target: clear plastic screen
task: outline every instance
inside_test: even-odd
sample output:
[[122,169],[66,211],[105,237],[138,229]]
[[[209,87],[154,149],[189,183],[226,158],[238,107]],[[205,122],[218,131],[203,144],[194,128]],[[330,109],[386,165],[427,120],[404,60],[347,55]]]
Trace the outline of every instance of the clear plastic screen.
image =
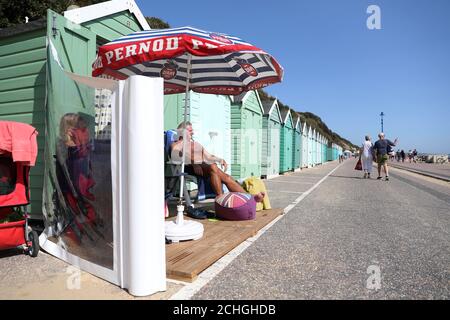
[[58,59],[50,43],[49,49],[47,73],[46,148],[45,156],[46,178],[44,184],[44,200],[45,232],[47,239],[57,245],[61,251],[108,269],[114,269],[113,199],[111,167],[111,133],[113,98],[113,91],[106,88],[94,88],[73,80],[62,68]]

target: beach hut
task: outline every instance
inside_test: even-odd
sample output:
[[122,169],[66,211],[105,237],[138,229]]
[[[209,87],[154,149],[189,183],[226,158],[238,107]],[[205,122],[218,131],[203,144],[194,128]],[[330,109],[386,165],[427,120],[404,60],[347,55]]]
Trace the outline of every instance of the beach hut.
[[280,109],[282,120],[282,124],[280,136],[280,170],[279,168],[280,173],[284,173],[293,170],[293,151],[292,153],[293,145],[293,121],[291,111],[288,107],[280,107]]
[[[194,132],[194,139],[205,147],[209,153],[224,159],[229,164],[231,164],[231,101],[230,96],[221,95],[203,94],[192,92],[190,94],[190,106],[187,119],[192,123]],[[184,117],[185,94],[164,95],[164,130],[176,129],[179,124],[183,122]],[[231,173],[231,168],[228,166],[227,173]],[[211,112],[213,106],[214,112]]]
[[317,144],[316,142],[317,147],[316,154],[317,159],[317,163],[318,165],[322,164],[321,157],[321,135],[319,131],[317,131]]
[[301,133],[301,126],[300,115],[296,112],[294,111],[292,112],[293,116],[293,145],[292,149],[293,153],[293,162],[292,167],[294,171],[299,171],[301,168],[301,156],[302,152],[301,143],[302,138]]
[[302,125],[301,136],[302,139],[301,144],[302,153],[301,160],[301,168],[307,168],[308,166],[308,128],[306,123],[305,121]]
[[313,157],[313,129],[310,125],[309,127],[308,130],[308,167],[312,167],[314,166]]
[[249,91],[240,95],[234,97],[231,106],[231,175],[236,179],[244,179],[251,176],[260,177],[261,173],[262,120],[264,111],[263,106],[257,91]]
[[340,155],[342,155],[343,154],[342,147],[338,145],[335,143],[330,142],[328,145],[327,155],[329,161],[334,161],[338,159]]
[[317,159],[317,132],[315,128],[313,128],[312,133],[312,162],[313,166],[316,166],[318,164]]
[[38,130],[38,156],[36,166],[31,169],[30,176],[30,195],[31,203],[28,209],[32,219],[42,219],[42,198],[44,182],[44,158],[46,139],[46,101],[54,100],[51,95],[64,96],[64,90],[59,83],[53,82],[54,87],[60,86],[59,90],[48,91],[48,86],[46,82],[48,53],[47,46],[50,40],[65,70],[82,75],[91,75],[92,65],[96,55],[96,48],[100,45],[135,31],[146,30],[150,28],[143,15],[133,0],[125,1],[115,0],[66,11],[63,16],[51,10],[47,10],[46,17],[0,30],[0,120],[16,121],[30,124]]
[[322,155],[323,161],[325,164],[328,160],[327,159],[327,149],[328,139],[326,138],[324,138],[322,146]]
[[332,142],[328,142],[327,149],[327,160],[330,161],[334,161],[333,154],[333,144]]
[[280,138],[281,124],[282,120],[277,100],[268,100],[262,102],[264,111],[262,126],[262,145],[261,168],[261,173],[262,177],[269,179],[278,175],[280,166]]
[[319,142],[319,148],[318,152],[319,156],[319,163],[322,164],[324,163],[323,158],[323,139],[324,139],[322,135],[320,135]]

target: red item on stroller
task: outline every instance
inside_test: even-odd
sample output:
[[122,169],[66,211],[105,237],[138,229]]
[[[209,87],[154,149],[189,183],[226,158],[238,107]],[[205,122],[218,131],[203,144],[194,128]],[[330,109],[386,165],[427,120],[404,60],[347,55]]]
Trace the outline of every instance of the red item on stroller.
[[[26,207],[29,203],[29,179],[30,163],[35,163],[35,159],[29,162],[14,162],[12,153],[7,150],[0,149],[0,250],[9,249],[22,246],[29,255],[34,257],[37,256],[39,249],[39,242],[37,232],[31,229],[28,224],[28,215],[26,212]],[[36,134],[32,134],[30,147],[34,149],[37,145],[36,138]],[[0,131],[3,126],[14,127],[14,123],[4,121],[0,121]],[[21,123],[17,125],[22,129],[25,125]],[[14,135],[11,135],[11,140],[14,140]],[[15,218],[9,221],[9,217]],[[34,128],[29,131],[35,132]]]

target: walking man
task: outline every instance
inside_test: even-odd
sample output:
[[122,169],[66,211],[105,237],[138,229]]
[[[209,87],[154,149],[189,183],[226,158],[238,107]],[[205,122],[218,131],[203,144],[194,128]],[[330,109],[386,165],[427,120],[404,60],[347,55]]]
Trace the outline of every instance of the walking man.
[[380,133],[378,136],[379,140],[375,142],[374,146],[373,147],[377,161],[378,167],[378,180],[382,180],[381,171],[382,166],[384,168],[385,176],[385,180],[387,181],[389,180],[388,165],[387,166],[388,158],[388,146],[392,147],[396,145],[398,139],[397,139],[393,142],[387,139],[385,139],[385,137],[384,133]]

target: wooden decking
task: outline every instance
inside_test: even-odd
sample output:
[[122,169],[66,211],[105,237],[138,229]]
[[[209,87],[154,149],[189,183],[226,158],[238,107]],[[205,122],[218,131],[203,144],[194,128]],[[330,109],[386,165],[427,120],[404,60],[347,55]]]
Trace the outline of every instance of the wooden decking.
[[167,278],[189,282],[194,281],[200,273],[247,239],[255,235],[261,229],[272,221],[282,213],[283,209],[272,209],[258,212],[255,220],[247,221],[222,221],[196,220],[204,225],[204,236],[199,240],[168,244],[166,246],[166,262]]

